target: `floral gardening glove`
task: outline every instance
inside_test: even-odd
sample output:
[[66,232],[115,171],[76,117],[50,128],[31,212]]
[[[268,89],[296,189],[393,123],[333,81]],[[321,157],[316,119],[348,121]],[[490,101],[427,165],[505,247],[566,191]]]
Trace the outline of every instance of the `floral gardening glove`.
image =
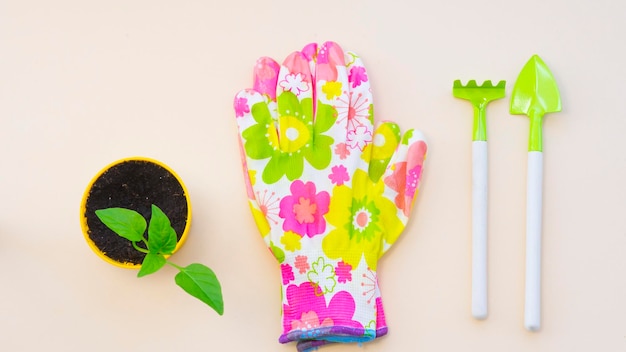
[[281,267],[283,308],[282,317],[283,331],[278,342],[300,341],[299,350],[306,350],[328,342],[365,342],[387,333],[376,272],[378,260],[396,240],[404,228],[417,192],[427,145],[418,131],[410,130],[401,136],[398,126],[391,122],[383,122],[374,129],[372,96],[368,77],[360,58],[352,53],[344,53],[336,43],[328,42],[320,46],[309,44],[301,51],[290,54],[281,65],[266,57],[258,60],[254,70],[254,88],[239,92],[234,100],[250,206],[260,232]]

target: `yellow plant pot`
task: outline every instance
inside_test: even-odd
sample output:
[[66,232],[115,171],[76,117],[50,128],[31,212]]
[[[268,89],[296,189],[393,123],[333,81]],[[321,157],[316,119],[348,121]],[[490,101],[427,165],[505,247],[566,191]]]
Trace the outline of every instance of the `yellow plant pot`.
[[[80,223],[84,237],[90,248],[101,258],[109,263],[122,268],[139,269],[142,263],[136,256],[129,260],[125,259],[123,254],[118,256],[117,252],[129,253],[129,257],[142,255],[132,247],[132,243],[120,237],[110,230],[95,217],[94,203],[103,203],[107,205],[101,208],[119,207],[131,209],[139,212],[146,217],[149,206],[156,203],[165,213],[169,217],[168,208],[173,209],[171,213],[181,213],[176,219],[170,219],[178,237],[178,241],[174,253],[184,244],[191,224],[191,205],[187,189],[178,175],[166,165],[153,159],[142,157],[130,157],[113,162],[100,171],[90,182],[83,195],[80,208]],[[173,199],[177,204],[169,205]],[[113,247],[117,255],[113,255]],[[162,189],[167,186],[167,190]]]

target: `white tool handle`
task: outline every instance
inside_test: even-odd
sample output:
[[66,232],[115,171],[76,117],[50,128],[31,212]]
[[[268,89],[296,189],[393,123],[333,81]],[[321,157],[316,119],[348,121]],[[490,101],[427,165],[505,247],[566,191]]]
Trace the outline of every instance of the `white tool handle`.
[[487,227],[488,189],[487,185],[488,175],[487,141],[473,141],[472,148],[472,314],[475,319],[485,319],[487,316]]
[[536,331],[540,329],[541,269],[541,239],[542,217],[542,189],[543,167],[543,153],[539,151],[529,151],[528,158],[527,191],[526,230],[526,266],[525,299],[525,328],[530,331]]

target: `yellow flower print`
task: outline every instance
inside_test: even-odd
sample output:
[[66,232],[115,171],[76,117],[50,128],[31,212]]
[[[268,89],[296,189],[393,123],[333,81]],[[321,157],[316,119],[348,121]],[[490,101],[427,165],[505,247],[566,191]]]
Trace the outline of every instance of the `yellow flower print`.
[[376,270],[378,260],[383,253],[384,243],[390,245],[395,242],[404,227],[397,215],[397,209],[393,202],[383,196],[384,182],[373,183],[365,171],[357,170],[353,178],[352,189],[344,185],[334,187],[326,220],[335,228],[323,239],[322,246],[325,254],[332,259],[341,259],[353,267],[357,267],[364,256],[369,269]]
[[286,231],[288,232],[285,232],[281,239],[281,242],[284,246],[285,250],[293,252],[301,249],[301,236],[291,231]]
[[269,234],[270,230],[270,226],[268,222],[264,213],[260,210],[255,207],[252,202],[248,202],[255,222],[259,230],[262,237],[264,237]]
[[326,98],[329,100],[333,100],[336,97],[340,96],[342,92],[342,82],[330,81],[326,83],[325,83],[323,87],[322,88],[322,92],[326,94]]

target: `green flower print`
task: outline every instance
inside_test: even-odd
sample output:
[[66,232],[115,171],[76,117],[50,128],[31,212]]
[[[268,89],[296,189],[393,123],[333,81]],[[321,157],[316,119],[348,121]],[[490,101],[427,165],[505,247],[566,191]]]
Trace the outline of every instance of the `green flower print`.
[[336,285],[336,277],[334,267],[331,265],[326,263],[324,257],[319,257],[318,260],[311,265],[311,270],[307,273],[307,277],[311,283],[315,286],[316,295],[320,295],[329,293],[333,292]]
[[263,171],[262,178],[266,184],[273,184],[285,176],[291,181],[302,177],[305,158],[310,165],[319,170],[326,168],[329,164],[332,156],[331,146],[334,142],[332,137],[322,134],[331,128],[335,120],[336,111],[332,106],[320,103],[316,106],[315,123],[313,119],[312,98],[305,98],[300,101],[294,93],[286,91],[277,96],[278,115],[277,128],[274,120],[266,103],[258,103],[252,106],[251,112],[256,124],[243,131],[242,136],[245,140],[245,151],[250,158],[258,160],[270,158]]

